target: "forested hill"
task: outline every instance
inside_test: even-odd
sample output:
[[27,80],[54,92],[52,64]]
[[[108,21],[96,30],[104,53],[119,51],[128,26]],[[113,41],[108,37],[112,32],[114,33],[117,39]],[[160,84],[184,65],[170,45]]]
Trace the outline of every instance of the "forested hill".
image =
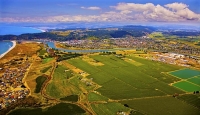
[[70,40],[75,39],[86,39],[90,37],[95,37],[100,39],[113,38],[120,38],[128,36],[137,37],[145,36],[147,34],[151,33],[156,30],[155,28],[146,26],[123,26],[119,27],[100,28],[90,29],[82,28],[70,29],[66,29],[48,30],[48,32],[40,33],[29,34],[15,35],[8,35],[0,36],[0,40],[24,40],[43,39],[48,39],[62,41]]

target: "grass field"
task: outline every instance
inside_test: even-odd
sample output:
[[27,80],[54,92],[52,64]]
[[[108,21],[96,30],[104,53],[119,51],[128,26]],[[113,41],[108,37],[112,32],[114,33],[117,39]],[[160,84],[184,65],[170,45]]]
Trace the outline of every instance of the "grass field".
[[172,97],[157,97],[159,98],[154,98],[140,99],[129,101],[122,101],[123,104],[127,104],[130,107],[134,109],[138,110],[142,113],[149,115],[199,115],[200,113],[199,109],[196,108],[184,102]]
[[175,72],[170,72],[170,74],[180,78],[183,79],[185,79],[192,78],[192,77],[200,75],[200,71],[196,70],[188,69],[182,69],[184,70],[173,71]]
[[83,109],[76,105],[67,103],[60,103],[52,107],[48,107],[47,109],[43,110],[40,108],[31,108],[17,109],[9,113],[8,115],[80,115],[85,113],[85,111]]
[[39,51],[39,55],[45,55],[47,53],[46,49],[42,49]]
[[200,86],[186,81],[180,81],[182,82],[178,82],[172,85],[176,87],[177,87],[187,92],[189,92],[200,91]]
[[200,71],[196,70],[188,69],[184,69],[180,70],[171,72],[168,73],[171,75],[181,79],[180,82],[173,83],[172,85],[187,92],[200,91],[200,78],[199,80]]
[[[195,89],[193,88],[198,88],[200,77],[197,70],[193,71],[177,66],[149,60],[144,59],[140,57],[136,57],[133,55],[125,56],[125,59],[119,57],[115,55],[90,55],[87,59],[100,63],[101,63],[101,66],[97,66],[94,64],[88,63],[88,60],[84,60],[83,57],[78,57],[69,59],[61,62],[62,65],[58,65],[53,74],[53,78],[48,85],[46,90],[47,94],[54,98],[58,98],[62,101],[63,100],[68,101],[76,99],[74,95],[79,96],[79,102],[84,102],[84,105],[89,107],[91,106],[92,110],[98,115],[115,115],[121,111],[129,113],[131,111],[133,111],[132,115],[136,114],[161,115],[170,115],[174,114],[179,115],[194,115],[199,114],[198,104],[195,102],[199,102],[198,97],[189,96],[192,100],[188,100],[184,96],[185,90],[179,87],[185,86],[188,91]],[[180,75],[176,73],[180,70],[186,73],[191,71],[190,77],[175,77],[175,75]],[[81,76],[81,74],[73,71],[74,68],[79,69],[83,72],[88,74],[88,76]],[[180,94],[180,98],[174,98],[172,97],[175,93]],[[73,68],[68,67],[66,63],[73,65]],[[126,104],[129,107],[125,107]],[[192,101],[193,99],[197,101]],[[186,81],[179,81],[184,80]]]
[[53,60],[53,58],[45,58],[47,59],[43,59],[42,62],[44,64],[49,62]]
[[36,78],[36,81],[37,85],[36,83],[35,93],[39,93],[41,89],[43,84],[47,78],[48,77],[40,76]]
[[78,95],[69,95],[69,96],[62,98],[60,98],[60,100],[67,101],[77,102],[78,100]]
[[186,102],[200,109],[200,95],[188,94],[184,95],[182,95],[177,97],[178,99]]
[[88,101],[92,102],[95,101],[108,101],[108,98],[93,92],[90,92],[88,95]]
[[[75,86],[74,85],[69,83],[67,80],[69,77],[69,73],[65,72],[65,70],[69,69],[64,66],[60,65],[59,65],[58,66],[55,70],[54,75],[53,73],[53,78],[47,86],[46,90],[47,94],[53,97],[57,98],[61,98],[71,95],[78,94],[80,90]],[[71,74],[70,75],[71,77]]]
[[195,84],[200,86],[200,79],[197,77],[192,78],[187,80],[188,81]]
[[167,95],[171,95],[175,93],[182,93],[184,92],[176,88],[169,86],[168,83],[173,83],[174,81],[178,81],[179,79],[166,74],[163,74],[163,72],[167,72],[175,70],[180,69],[179,67],[175,66],[147,60],[134,57],[127,57],[139,63],[143,64],[139,66],[136,66],[133,64],[127,62],[113,55],[101,56],[97,55],[95,56],[89,56],[95,60],[104,64],[103,66],[93,66],[78,58],[69,60],[67,61],[71,64],[90,74],[88,77],[93,79],[93,81],[102,86],[102,87],[96,90],[97,91],[101,93],[102,95],[112,99],[128,99],[144,97],[159,96]]
[[124,59],[125,61],[132,64],[136,66],[140,66],[144,64],[137,62],[131,59],[125,58]]
[[97,115],[116,115],[119,111],[126,112],[128,113],[130,110],[131,109],[127,108],[124,106],[122,104],[113,102],[113,103],[98,104],[92,104],[92,108]]

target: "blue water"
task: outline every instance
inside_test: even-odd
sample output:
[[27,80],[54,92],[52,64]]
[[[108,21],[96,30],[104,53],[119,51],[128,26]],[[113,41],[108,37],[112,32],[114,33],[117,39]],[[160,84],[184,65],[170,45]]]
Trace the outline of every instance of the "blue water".
[[47,45],[51,48],[56,48],[54,42],[46,42]]
[[13,43],[9,41],[0,41],[0,54],[2,54],[6,52],[11,46],[12,48]]
[[10,26],[0,26],[0,35],[10,35],[10,34],[14,35],[18,35],[28,33],[41,33],[42,31],[37,29],[28,27],[24,27]]

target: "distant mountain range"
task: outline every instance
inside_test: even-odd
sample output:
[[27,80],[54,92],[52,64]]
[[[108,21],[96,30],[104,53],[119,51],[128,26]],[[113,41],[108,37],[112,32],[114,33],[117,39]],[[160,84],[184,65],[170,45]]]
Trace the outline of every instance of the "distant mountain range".
[[158,29],[167,30],[175,30],[179,29],[188,30],[196,30],[200,31],[200,25],[178,24],[170,24],[166,23],[160,24],[149,23],[145,24],[137,24],[119,23],[109,23],[101,22],[103,23],[86,22],[79,22],[77,23],[0,23],[0,25],[11,26],[27,27],[31,27],[45,30],[54,29],[69,29],[86,28],[92,29],[95,28],[103,28],[116,27],[120,27],[128,25],[135,26],[142,26],[153,27]]

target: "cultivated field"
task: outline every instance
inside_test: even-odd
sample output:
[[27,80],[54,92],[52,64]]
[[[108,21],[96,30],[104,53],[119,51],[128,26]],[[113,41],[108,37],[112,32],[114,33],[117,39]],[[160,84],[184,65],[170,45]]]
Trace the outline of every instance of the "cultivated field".
[[[171,95],[175,93],[183,93],[182,91],[176,88],[170,86],[164,81],[168,82],[169,79],[173,82],[168,75],[162,73],[164,72],[168,72],[167,70],[179,69],[177,67],[170,65],[165,64],[161,65],[160,63],[156,63],[156,66],[154,62],[149,63],[145,63],[146,60],[140,59],[138,57],[138,63],[144,64],[139,66],[127,62],[122,59],[115,57],[117,56],[111,55],[113,56],[92,56],[90,57],[104,64],[103,66],[93,66],[87,63],[86,63],[80,59],[77,59],[69,60],[69,62],[77,67],[90,74],[88,77],[94,79],[92,80],[103,87],[100,88],[96,90],[100,92],[100,93],[112,99],[127,99],[143,97],[156,96]],[[153,66],[150,69],[149,66]],[[130,57],[133,58],[135,57]]]
[[133,108],[145,114],[150,115],[199,115],[200,113],[199,109],[192,106],[182,101],[172,97],[157,97],[159,98],[154,98],[140,99],[129,101],[122,101],[123,104],[126,104],[132,108]]
[[169,74],[174,76],[175,77],[180,78],[180,81],[178,82],[173,83],[172,85],[184,91],[189,92],[200,91],[200,81],[199,77],[200,75],[200,71],[196,70],[188,69],[181,69],[183,70],[173,71],[175,72],[170,72]]
[[130,113],[130,109],[125,107],[121,104],[120,103],[112,102],[113,103],[98,104],[92,104],[92,108],[97,115],[116,115],[117,113],[120,114],[120,112],[124,112],[124,113],[128,114],[129,111]]
[[[87,113],[100,115],[104,114],[107,115],[126,114],[130,113],[133,115],[140,115],[144,114],[153,115],[157,114],[164,115],[168,115],[172,114],[181,115],[188,114],[192,115],[199,114],[200,108],[198,103],[200,99],[198,95],[194,95],[193,91],[197,91],[200,87],[199,85],[200,77],[198,70],[184,69],[183,67],[150,60],[144,59],[143,55],[134,54],[130,54],[123,56],[111,54],[109,55],[101,55],[97,54],[91,55],[86,54],[86,55],[72,58],[58,62],[53,58],[48,58],[40,60],[33,58],[33,62],[26,78],[26,82],[31,90],[31,95],[39,97],[42,101],[42,96],[53,100],[59,102],[69,103],[66,111],[78,114],[85,114],[85,112],[79,109],[81,112],[76,113],[74,108],[79,107],[83,108]],[[42,109],[31,109],[16,111],[20,112],[41,113],[47,113],[50,111],[42,111]],[[48,83],[44,81],[47,80],[40,76],[44,76],[48,79]],[[41,51],[40,54],[45,54],[45,51]],[[54,106],[47,109],[51,110]],[[40,88],[45,85],[44,89]],[[176,94],[176,98],[172,97]],[[42,102],[45,103],[45,98]],[[73,104],[79,105],[76,107]],[[188,92],[192,92],[189,95]]]
[[79,89],[75,86],[73,84],[69,83],[67,79],[69,79],[72,75],[71,76],[71,71],[64,71],[69,69],[67,68],[66,67],[62,65],[58,65],[58,66],[55,70],[53,76],[53,77],[49,84],[47,85],[46,92],[49,96],[56,98],[62,98],[70,95],[77,94],[79,93]]
[[65,103],[60,103],[56,105],[51,107],[46,108],[46,110],[40,109],[42,108],[37,108],[33,109],[29,108],[17,109],[9,113],[8,115],[28,115],[26,114],[31,115],[80,115],[85,113],[85,111],[78,106],[73,104]]
[[[169,72],[173,71],[177,71],[184,68],[177,66],[163,63],[144,59],[139,57],[131,56],[130,55],[123,58],[113,55],[92,55],[88,57],[94,60],[103,64],[102,66],[96,66],[89,63],[81,58],[75,58],[66,61],[76,67],[89,74],[90,75],[86,77],[99,85],[99,88],[95,88],[94,92],[88,93],[88,100],[93,110],[96,114],[100,114],[104,113],[106,114],[113,115],[119,112],[125,111],[126,112],[130,111],[130,107],[133,114],[148,114],[152,115],[159,114],[167,115],[172,114],[183,115],[187,112],[193,115],[198,112],[199,109],[194,107],[190,105],[190,102],[184,102],[180,100],[173,97],[174,94],[178,94],[181,96],[185,96],[185,91],[170,85],[172,84],[181,80],[181,79],[168,74]],[[195,80],[200,78],[197,77],[189,80],[192,82],[196,82]],[[129,109],[124,108],[123,104],[126,104],[126,106],[129,106]],[[112,107],[109,107],[111,103]],[[114,107],[115,109],[111,108]]]

